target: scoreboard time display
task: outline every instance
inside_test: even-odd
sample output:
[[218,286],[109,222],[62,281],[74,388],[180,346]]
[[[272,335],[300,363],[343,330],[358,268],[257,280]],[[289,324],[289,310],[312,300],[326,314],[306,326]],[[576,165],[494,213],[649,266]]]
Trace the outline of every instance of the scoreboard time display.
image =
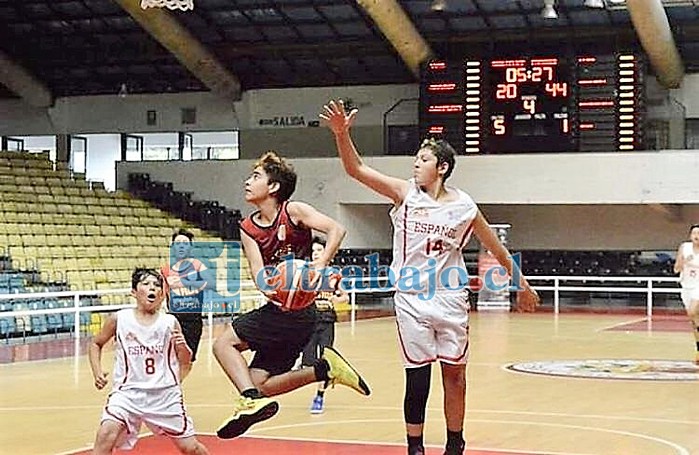
[[467,60],[458,62],[432,61],[424,66],[421,73],[419,122],[421,136],[441,136],[454,145],[459,153],[479,153],[628,151],[641,149],[643,145],[644,107],[644,61],[635,54],[620,54],[612,56],[546,56],[499,58],[488,60]]

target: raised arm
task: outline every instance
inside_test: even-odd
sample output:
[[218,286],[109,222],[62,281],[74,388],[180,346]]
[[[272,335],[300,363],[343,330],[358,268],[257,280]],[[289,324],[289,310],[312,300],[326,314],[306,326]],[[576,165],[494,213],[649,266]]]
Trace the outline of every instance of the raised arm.
[[307,227],[325,234],[326,240],[326,245],[322,257],[315,261],[316,266],[322,268],[327,266],[335,255],[341,244],[346,234],[346,229],[336,221],[324,214],[320,212],[310,205],[302,202],[292,201],[287,206],[288,213],[294,221],[302,224]]
[[116,315],[112,314],[105,322],[99,334],[94,337],[89,345],[88,356],[94,380],[94,384],[97,389],[100,390],[105,387],[108,382],[107,377],[108,374],[102,370],[101,357],[103,346],[112,338],[116,335],[116,328],[117,324]]
[[[510,277],[515,276],[514,271],[515,265],[511,258],[511,254],[500,241],[490,227],[488,222],[484,216],[479,210],[473,223],[474,233],[484,247],[493,254],[498,261],[507,271]],[[517,304],[517,311],[521,311],[532,312],[540,302],[539,296],[536,292],[530,285],[520,270],[520,282],[518,283],[522,290],[518,295]]]
[[351,177],[380,194],[388,198],[398,205],[403,201],[408,189],[408,181],[385,175],[364,164],[356,149],[350,134],[350,129],[358,111],[354,109],[347,115],[342,101],[331,101],[324,106],[324,111],[320,115],[334,134],[339,155],[346,173]]

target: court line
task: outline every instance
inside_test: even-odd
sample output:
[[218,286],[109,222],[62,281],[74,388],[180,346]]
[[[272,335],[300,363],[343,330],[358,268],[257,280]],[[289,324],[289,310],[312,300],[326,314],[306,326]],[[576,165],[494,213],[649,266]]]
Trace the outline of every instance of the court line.
[[[73,455],[78,452],[90,451],[94,449],[94,442],[84,446],[76,449],[72,449],[68,451],[59,452],[54,455]],[[151,436],[154,436],[154,433],[147,431],[148,432],[138,434],[136,438],[140,439]],[[200,434],[208,435],[208,433],[195,433]]]
[[[315,438],[291,437],[283,437],[271,435],[244,434],[243,438],[254,439],[261,439],[283,441],[310,442],[315,443],[360,445],[375,446],[379,445],[383,446],[404,447],[406,443],[360,440],[319,439]],[[503,453],[513,453],[520,454],[525,453],[529,455],[597,455],[582,453],[563,452],[520,450],[516,450],[496,448],[473,447],[467,444],[467,450],[488,451]],[[77,452],[88,451],[94,449],[94,444],[90,444],[73,450],[58,453],[55,455],[73,455]],[[196,436],[216,436],[216,433],[206,432],[196,432]],[[153,432],[147,432],[137,436],[139,440],[146,437],[154,436]],[[442,449],[442,445],[430,444],[425,444],[426,448]]]
[[[507,424],[518,425],[543,426],[602,432],[627,436],[643,439],[668,446],[676,450],[677,455],[691,455],[687,449],[671,441],[660,438],[642,434],[625,431],[575,425],[553,423],[522,421],[509,421],[478,419],[471,419],[470,422]],[[250,434],[256,434],[262,432],[296,428],[332,424],[377,423],[397,422],[400,420],[394,419],[358,419],[356,420],[322,421],[272,426],[252,430]],[[517,449],[510,449],[514,451]]]
[[647,317],[642,317],[644,318],[635,319],[630,321],[622,322],[608,326],[603,327],[595,330],[597,332],[601,332],[607,330],[611,330],[617,327],[619,327],[625,325],[638,323],[647,321]]
[[[407,446],[402,442],[393,442],[373,441],[361,440],[323,439],[296,437],[282,437],[271,435],[246,434],[245,437],[250,438],[282,440],[305,442],[317,442],[360,445],[370,445],[372,446],[379,445],[401,447]],[[514,453],[519,454],[526,453],[532,455],[597,455],[595,454],[576,453],[566,452],[536,451],[528,450],[522,450],[495,448],[475,447],[468,444],[467,441],[466,451],[472,450],[483,451],[491,451],[503,453]],[[429,444],[423,444],[427,448],[443,449],[443,445]],[[209,433],[196,433],[198,434],[209,435]]]
[[[600,420],[645,422],[670,424],[699,425],[699,420],[694,421],[646,417],[635,417],[600,415],[556,413],[552,412],[517,411],[486,409],[467,409],[466,422],[470,421],[467,414],[474,413],[535,416],[578,419],[586,418]],[[95,410],[103,405],[65,405],[63,406],[38,406],[16,407],[0,407],[0,412],[31,412],[65,410]],[[389,406],[359,406],[333,405],[333,409],[359,411],[373,410],[400,411],[403,407]],[[232,404],[221,404],[191,403],[186,405],[187,409],[196,408],[230,408]],[[298,409],[308,409],[306,405],[295,405],[285,404],[283,408]],[[440,413],[443,409],[430,407],[427,411]]]

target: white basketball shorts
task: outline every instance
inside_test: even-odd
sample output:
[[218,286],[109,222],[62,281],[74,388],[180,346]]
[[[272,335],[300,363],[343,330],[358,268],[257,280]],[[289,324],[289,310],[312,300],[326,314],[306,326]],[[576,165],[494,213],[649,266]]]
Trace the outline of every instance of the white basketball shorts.
[[681,291],[681,296],[683,303],[686,308],[689,308],[691,301],[699,300],[699,288],[683,288]]
[[415,368],[438,360],[451,364],[464,364],[468,361],[469,331],[469,311],[468,294],[464,292],[438,293],[431,299],[426,301],[420,300],[417,294],[412,294],[396,292],[394,298],[399,341],[405,368]]
[[163,435],[175,438],[184,438],[194,436],[195,432],[192,420],[187,414],[183,402],[181,390],[177,387],[169,387],[155,391],[135,390],[113,391],[109,396],[102,417],[102,421],[110,420],[122,423],[126,428],[126,434],[118,443],[118,447],[125,450],[132,449],[137,441],[142,422],[155,434]]

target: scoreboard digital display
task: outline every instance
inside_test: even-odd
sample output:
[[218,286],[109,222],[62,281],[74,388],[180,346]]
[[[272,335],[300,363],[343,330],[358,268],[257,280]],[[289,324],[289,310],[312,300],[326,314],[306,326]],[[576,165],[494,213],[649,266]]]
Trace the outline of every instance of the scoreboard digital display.
[[643,77],[645,68],[642,58],[632,54],[621,54],[613,56],[577,56],[573,57],[547,56],[500,58],[487,60],[467,60],[459,62],[433,61],[423,67],[420,88],[420,136],[441,136],[454,145],[460,153],[492,153],[638,150],[643,147],[644,99]]

